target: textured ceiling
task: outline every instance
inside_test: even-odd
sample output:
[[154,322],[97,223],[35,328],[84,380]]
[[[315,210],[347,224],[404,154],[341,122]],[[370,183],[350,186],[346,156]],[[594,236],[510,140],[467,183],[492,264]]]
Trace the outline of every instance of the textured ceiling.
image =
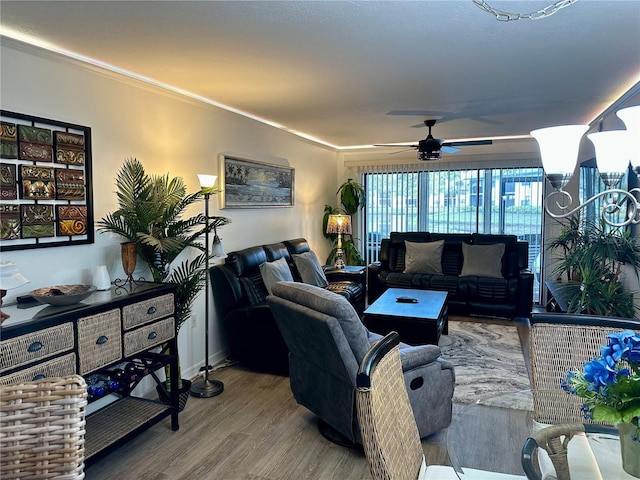
[[[640,79],[640,0],[597,1],[581,0],[546,19],[500,22],[468,0],[437,1],[337,1],[289,2],[213,1],[82,1],[0,1],[0,24],[2,35],[48,45],[102,62],[172,86],[313,137],[328,144],[341,147],[380,143],[413,142],[426,136],[426,128],[411,128],[427,118],[441,118],[433,133],[444,140],[526,134],[534,128],[560,124],[589,122]],[[543,8],[552,1],[488,1],[503,10],[530,12]]]

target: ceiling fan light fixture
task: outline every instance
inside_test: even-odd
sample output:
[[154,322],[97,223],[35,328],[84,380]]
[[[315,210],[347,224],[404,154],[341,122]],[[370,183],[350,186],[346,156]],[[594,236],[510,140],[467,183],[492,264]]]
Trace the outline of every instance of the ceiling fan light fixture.
[[418,151],[417,153],[417,157],[419,161],[431,161],[440,160],[441,158],[441,150],[426,150],[424,151]]

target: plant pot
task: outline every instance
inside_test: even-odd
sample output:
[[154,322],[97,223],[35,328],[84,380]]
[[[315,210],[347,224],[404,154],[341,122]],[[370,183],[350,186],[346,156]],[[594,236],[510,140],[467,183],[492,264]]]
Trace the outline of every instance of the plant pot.
[[630,475],[640,478],[640,428],[631,423],[619,423],[618,427],[623,470]]
[[[178,391],[179,396],[178,403],[179,407],[179,411],[182,412],[186,406],[187,401],[190,395],[190,390],[192,382],[186,379],[182,379],[181,382],[182,384]],[[159,385],[156,388],[160,400],[165,403],[170,403],[170,399],[164,389]],[[167,389],[169,392],[170,393],[169,389]]]

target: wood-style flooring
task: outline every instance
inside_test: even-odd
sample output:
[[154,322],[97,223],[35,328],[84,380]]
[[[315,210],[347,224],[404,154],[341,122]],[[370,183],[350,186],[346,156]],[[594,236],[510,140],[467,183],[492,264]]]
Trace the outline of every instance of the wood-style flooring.
[[[240,479],[255,480],[372,479],[363,451],[344,448],[329,442],[318,433],[316,417],[305,408],[296,404],[290,391],[289,378],[252,372],[236,365],[215,370],[210,377],[224,382],[226,390],[219,396],[206,399],[191,397],[180,417],[180,430],[172,433],[168,419],[159,423],[85,470],[88,480],[122,479],[159,480],[213,479],[230,480]],[[446,431],[446,429],[422,441],[428,464],[450,464],[446,449]],[[518,324],[519,334],[528,365],[528,324]],[[491,441],[478,445],[479,449],[491,450]]]

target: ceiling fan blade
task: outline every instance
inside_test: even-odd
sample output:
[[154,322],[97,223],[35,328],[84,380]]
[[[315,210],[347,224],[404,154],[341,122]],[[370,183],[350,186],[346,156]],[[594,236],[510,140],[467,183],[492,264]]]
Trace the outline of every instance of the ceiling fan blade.
[[390,155],[393,155],[405,152],[410,150],[414,150],[414,148],[406,148],[408,149],[398,150],[400,151],[391,152]]
[[420,146],[416,144],[375,144],[372,146],[377,147],[392,147],[396,148],[401,147],[408,147],[408,149],[413,148],[417,148]]
[[472,120],[492,125],[501,125],[505,122],[498,121],[483,117],[471,117],[471,121]]
[[488,145],[492,145],[492,140],[471,140],[467,141],[459,141],[443,142],[442,146],[469,146]]
[[[445,116],[450,114],[451,112],[438,111],[430,110],[393,110],[386,113],[386,115],[413,116],[434,117],[440,117]],[[421,125],[424,126],[424,124]]]
[[441,147],[441,151],[445,153],[455,153],[459,151],[461,149],[453,147],[444,145]]

